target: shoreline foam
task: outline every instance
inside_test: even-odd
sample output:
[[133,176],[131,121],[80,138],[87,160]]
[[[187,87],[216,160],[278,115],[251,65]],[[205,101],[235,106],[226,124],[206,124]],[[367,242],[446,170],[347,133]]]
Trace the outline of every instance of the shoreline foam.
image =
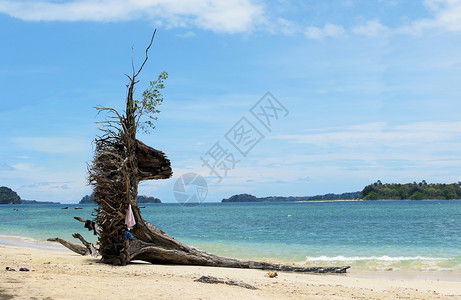
[[16,236],[10,236],[0,235],[0,245],[16,247],[21,248],[31,248],[40,250],[53,251],[70,251],[60,244],[44,241],[40,241],[33,238],[28,237]]
[[[331,257],[325,256],[320,256],[316,257],[306,256],[306,260],[297,262],[284,259],[253,257],[247,259],[256,260],[277,264],[283,264],[299,266],[327,266],[350,265],[353,270],[360,272],[383,272],[387,273],[398,272],[422,272],[431,273],[443,272],[455,275],[461,275],[461,270],[449,267],[442,267],[436,264],[451,262],[448,258],[418,256],[406,257],[393,257],[385,255],[381,256],[371,256],[367,257],[357,256],[350,257],[338,256]],[[24,248],[30,248],[49,251],[58,251],[71,252],[59,243],[49,242],[28,237],[0,235],[0,245]],[[228,255],[223,256],[236,257],[240,257],[237,255]],[[403,266],[401,264],[410,262],[410,265]]]

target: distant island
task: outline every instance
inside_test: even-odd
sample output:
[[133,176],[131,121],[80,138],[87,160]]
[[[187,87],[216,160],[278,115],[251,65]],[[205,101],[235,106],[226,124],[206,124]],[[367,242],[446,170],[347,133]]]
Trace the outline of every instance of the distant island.
[[26,200],[22,199],[22,204],[61,204],[60,202],[44,201],[30,200]]
[[[429,184],[424,180],[418,183],[415,182],[403,184],[395,183],[383,183],[379,180],[374,183],[366,186],[362,191],[342,193],[338,194],[330,193],[322,195],[308,196],[277,196],[259,197],[249,194],[240,194],[234,195],[229,198],[222,199],[222,203],[231,202],[294,202],[315,201],[330,200],[328,201],[341,200],[351,200],[355,199],[364,200],[448,200],[461,199],[461,182],[448,184],[438,183],[433,183]],[[15,191],[3,185],[0,189],[0,204],[61,204],[57,202],[31,200],[23,200]],[[138,195],[138,203],[163,203],[159,198],[142,195]],[[78,204],[94,204],[94,194],[83,196]]]
[[25,200],[21,199],[19,195],[14,191],[7,187],[4,186],[0,187],[0,204],[61,204],[58,202],[43,201],[31,200]]
[[354,199],[363,200],[450,200],[461,199],[461,182],[448,184],[429,184],[424,180],[419,183],[413,182],[414,183],[398,184],[396,183],[384,184],[379,180],[378,181],[365,187],[361,192],[355,192],[336,194],[331,193],[322,195],[294,197],[293,196],[287,197],[279,196],[259,197],[249,194],[238,194],[222,200],[223,203],[228,202],[294,202],[313,201],[328,200],[332,201],[337,200],[350,200]]
[[[150,203],[162,203],[160,199],[155,197],[151,197],[144,195],[138,195],[137,200],[138,203],[145,203],[143,204]],[[79,203],[80,204],[94,204],[94,196],[92,193],[91,195],[87,195],[82,198]]]
[[257,198],[256,196],[248,194],[239,194],[223,200],[221,202],[225,203],[226,202],[298,202],[309,201],[332,200],[347,200],[358,199],[362,193],[359,191],[357,192],[351,192],[339,194],[330,193],[322,195],[310,196],[297,196],[299,197],[291,196],[287,197],[279,196],[275,196],[263,197]]
[[93,204],[94,202],[94,195],[92,194],[90,195],[85,195],[79,202],[79,204]]
[[21,199],[17,193],[8,187],[3,186],[1,187],[0,188],[0,204],[20,204],[22,203]]
[[446,200],[461,199],[461,182],[449,184],[429,184],[424,180],[419,183],[413,182],[414,183],[400,184],[395,183],[387,184],[383,184],[379,179],[378,181],[365,187],[362,191],[360,198],[364,200],[380,200],[384,199],[389,200]]

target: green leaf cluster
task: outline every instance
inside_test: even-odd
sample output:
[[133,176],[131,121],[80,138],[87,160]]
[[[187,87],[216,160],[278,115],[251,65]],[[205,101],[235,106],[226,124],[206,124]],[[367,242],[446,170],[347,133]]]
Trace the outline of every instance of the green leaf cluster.
[[[168,77],[168,73],[164,71],[165,72],[160,73],[157,80],[151,81],[148,88],[142,93],[142,98],[139,100],[135,100],[136,113],[137,119],[137,127],[145,133],[150,133],[155,127],[154,121],[158,120],[157,119],[157,114],[161,112],[157,107],[164,101],[162,91],[165,87],[164,82]],[[147,117],[147,120],[142,119],[142,117]]]
[[396,183],[384,184],[378,181],[372,184],[368,185],[362,190],[360,198],[364,200],[440,200],[461,199],[461,183],[443,184],[428,184],[424,179],[421,183],[412,182],[414,183],[398,184]]

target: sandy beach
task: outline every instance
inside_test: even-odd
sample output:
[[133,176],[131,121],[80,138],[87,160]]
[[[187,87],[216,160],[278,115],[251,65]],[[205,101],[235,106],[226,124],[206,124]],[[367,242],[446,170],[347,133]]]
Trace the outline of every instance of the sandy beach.
[[[436,273],[372,272],[360,272],[353,270],[344,275],[326,275],[300,274],[279,272],[276,278],[265,277],[268,271],[188,266],[176,266],[154,265],[136,262],[125,267],[100,264],[98,259],[80,256],[69,251],[54,251],[41,249],[0,245],[0,259],[2,263],[0,294],[0,299],[308,299],[461,299],[461,276],[448,273]],[[232,280],[243,282],[258,288],[254,290],[232,285],[203,283],[193,281],[203,276],[213,276],[225,281]],[[31,271],[19,271],[20,268],[26,268]],[[6,271],[7,267],[17,271]]]

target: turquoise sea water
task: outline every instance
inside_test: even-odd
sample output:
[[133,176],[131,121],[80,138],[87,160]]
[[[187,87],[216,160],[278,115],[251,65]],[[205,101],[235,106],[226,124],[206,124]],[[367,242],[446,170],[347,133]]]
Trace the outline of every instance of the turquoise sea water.
[[[148,204],[142,210],[143,218],[181,241],[217,254],[235,257],[299,263],[305,265],[349,265],[357,269],[380,270],[450,270],[461,273],[461,200],[451,201],[377,201],[286,203],[212,203],[189,207],[172,204]],[[80,232],[86,239],[95,241],[96,237],[82,227],[83,223],[74,220],[73,215],[91,219],[94,205],[80,205],[83,210],[74,210],[71,204],[68,210],[60,209],[63,205],[1,205],[0,210],[0,244],[6,235],[30,239],[34,241],[44,241],[49,237],[59,237],[72,240],[71,233]]]

